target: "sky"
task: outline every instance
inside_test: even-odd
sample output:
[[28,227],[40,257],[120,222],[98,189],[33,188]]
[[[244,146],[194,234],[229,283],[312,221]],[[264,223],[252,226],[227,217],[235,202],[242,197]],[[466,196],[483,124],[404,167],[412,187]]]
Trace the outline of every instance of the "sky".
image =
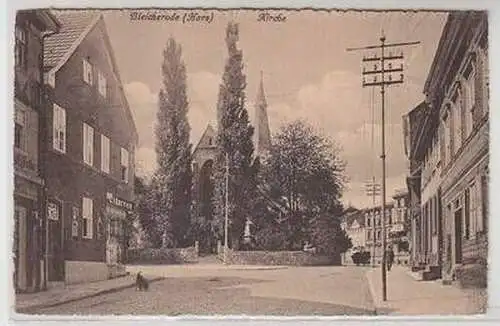
[[[181,22],[130,20],[130,11],[109,11],[105,13],[106,24],[127,98],[134,116],[139,135],[139,144],[136,155],[138,175],[149,175],[155,168],[154,134],[157,106],[157,97],[161,84],[162,53],[169,36],[181,44],[188,77],[187,89],[190,106],[188,116],[191,128],[191,141],[194,147],[208,123],[216,127],[215,107],[227,53],[224,37],[227,24],[231,19],[239,23],[240,35],[238,46],[243,52],[244,70],[247,80],[247,109],[252,119],[254,112],[254,102],[262,70],[271,132],[276,133],[280,126],[296,119],[305,119],[342,148],[341,156],[347,163],[346,171],[349,181],[342,201],[360,208],[372,205],[372,198],[366,196],[363,185],[374,176],[380,183],[381,165],[379,157],[381,153],[381,103],[380,88],[362,87],[362,58],[375,52],[347,52],[346,48],[378,44],[383,29],[387,43],[421,41],[419,45],[394,49],[404,53],[404,84],[390,86],[386,93],[387,199],[398,189],[406,187],[405,180],[408,170],[403,144],[402,116],[424,100],[423,87],[437,47],[446,18],[446,13],[427,12],[297,11],[268,11],[287,17],[284,22],[263,22],[257,20],[262,11],[253,10],[238,11],[197,11],[200,15],[213,14],[213,22]],[[154,10],[158,13],[170,15],[174,10]],[[181,15],[189,11],[175,10]]]

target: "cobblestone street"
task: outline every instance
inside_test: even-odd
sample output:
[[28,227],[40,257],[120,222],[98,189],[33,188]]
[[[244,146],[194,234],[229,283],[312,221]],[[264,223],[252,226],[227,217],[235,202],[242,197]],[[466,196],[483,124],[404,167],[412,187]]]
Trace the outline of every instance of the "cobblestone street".
[[185,269],[182,276],[180,266],[151,267],[146,271],[151,275],[151,269],[156,268],[158,273],[171,274],[164,280],[152,283],[149,292],[139,292],[132,288],[91,298],[81,300],[53,307],[36,310],[29,313],[48,314],[103,314],[182,315],[186,314],[207,315],[219,314],[230,315],[242,314],[253,315],[282,315],[286,316],[301,315],[366,315],[375,314],[363,268],[343,267],[290,268],[269,270],[207,269],[196,268]]

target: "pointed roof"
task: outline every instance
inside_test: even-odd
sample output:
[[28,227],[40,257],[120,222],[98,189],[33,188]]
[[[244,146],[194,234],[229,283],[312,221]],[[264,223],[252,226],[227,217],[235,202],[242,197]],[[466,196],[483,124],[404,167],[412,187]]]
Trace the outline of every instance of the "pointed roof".
[[271,143],[271,137],[269,125],[269,121],[267,113],[267,103],[264,90],[263,81],[263,74],[261,70],[261,75],[260,82],[255,104],[255,149],[256,155],[260,155],[264,152],[270,149]]
[[46,76],[46,81],[54,87],[55,75],[59,70],[66,63],[89,33],[97,26],[99,22],[102,22],[103,37],[106,49],[108,51],[111,68],[115,78],[120,86],[120,97],[125,113],[127,119],[131,125],[136,144],[138,141],[138,136],[137,129],[128,102],[124,93],[123,84],[120,77],[117,64],[105,24],[104,17],[101,11],[97,10],[52,10],[51,13],[57,18],[61,25],[58,33],[44,39],[44,70],[47,71]]
[[214,129],[211,125],[212,124],[208,124],[206,128],[196,146],[194,149],[193,153],[195,152],[200,148],[211,148],[216,147],[215,141],[216,135],[216,133]]
[[93,10],[67,10],[62,11],[54,10],[50,12],[59,20],[61,27],[58,33],[46,38],[44,42],[44,67],[51,69],[57,66],[62,66],[69,58],[76,48],[95,25],[101,16],[100,12]]

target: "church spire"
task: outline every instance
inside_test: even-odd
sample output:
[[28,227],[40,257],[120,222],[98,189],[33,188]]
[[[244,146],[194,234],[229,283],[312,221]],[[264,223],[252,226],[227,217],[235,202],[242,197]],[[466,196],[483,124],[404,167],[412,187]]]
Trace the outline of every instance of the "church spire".
[[263,73],[261,70],[260,75],[260,83],[255,103],[255,142],[254,140],[255,148],[255,153],[257,156],[261,156],[270,149],[271,138],[268,118],[267,111],[267,103],[264,90],[263,81]]

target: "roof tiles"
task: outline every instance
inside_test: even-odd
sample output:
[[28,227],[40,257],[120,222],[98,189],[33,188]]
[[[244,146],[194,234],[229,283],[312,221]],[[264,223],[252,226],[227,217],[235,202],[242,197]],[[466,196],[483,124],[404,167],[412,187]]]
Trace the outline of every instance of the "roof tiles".
[[99,15],[99,12],[94,10],[53,10],[52,12],[60,22],[61,28],[59,32],[47,38],[44,43],[44,67],[51,68],[57,65],[58,63],[70,49],[71,47],[79,38]]

